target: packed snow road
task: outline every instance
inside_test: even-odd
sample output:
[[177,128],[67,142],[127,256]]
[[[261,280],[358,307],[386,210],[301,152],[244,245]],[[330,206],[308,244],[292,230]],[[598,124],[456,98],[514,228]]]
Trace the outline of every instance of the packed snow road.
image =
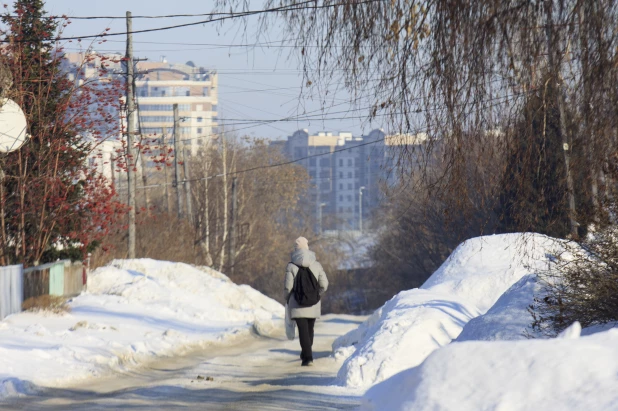
[[330,410],[353,409],[359,405],[360,393],[341,387],[331,385],[341,363],[331,356],[331,344],[335,338],[358,326],[365,318],[340,315],[329,315],[316,322],[314,349],[315,366],[311,367],[300,367],[298,339],[289,342],[282,334],[273,338],[251,337],[232,346],[194,353],[186,356],[161,360],[129,373],[117,374],[104,378],[88,380],[80,385],[57,388],[40,388],[36,394],[20,398],[14,398],[0,405],[1,409],[58,410],[159,409],[250,410]]

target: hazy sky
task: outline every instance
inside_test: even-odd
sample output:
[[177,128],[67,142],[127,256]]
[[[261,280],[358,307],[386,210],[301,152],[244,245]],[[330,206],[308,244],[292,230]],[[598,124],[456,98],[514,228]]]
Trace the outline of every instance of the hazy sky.
[[[296,55],[289,56],[290,49],[273,46],[256,48],[236,47],[255,41],[254,26],[249,28],[250,34],[249,40],[244,38],[238,23],[229,22],[222,26],[216,23],[134,35],[134,55],[157,62],[164,56],[170,62],[184,63],[190,60],[199,66],[217,69],[219,73],[219,118],[259,120],[270,119],[280,119],[301,114],[305,111],[320,114],[316,110],[327,108],[323,117],[352,117],[345,120],[321,120],[284,122],[268,125],[237,126],[239,132],[261,137],[282,138],[301,128],[307,128],[311,131],[350,131],[357,135],[377,127],[368,124],[359,116],[365,116],[366,112],[350,111],[347,115],[340,112],[351,107],[344,102],[350,97],[345,93],[337,93],[335,102],[329,102],[322,107],[319,98],[300,98],[300,88],[303,83]],[[195,0],[162,1],[158,0],[48,0],[45,9],[52,14],[75,16],[124,16],[128,9],[134,16],[207,13],[211,11],[213,1]],[[123,19],[105,19],[101,20],[73,20],[62,36],[72,36],[96,34],[109,27],[111,32],[124,32],[127,26]],[[133,19],[134,30],[160,27],[207,19],[204,17],[189,18]],[[122,36],[109,37],[106,43],[95,45],[95,50],[102,52],[120,52],[124,55],[126,38]],[[280,30],[274,29],[260,41],[277,43],[281,38]],[[67,51],[76,51],[77,43],[66,43]],[[254,2],[253,10],[261,8],[261,2]],[[328,108],[339,113],[328,115]]]

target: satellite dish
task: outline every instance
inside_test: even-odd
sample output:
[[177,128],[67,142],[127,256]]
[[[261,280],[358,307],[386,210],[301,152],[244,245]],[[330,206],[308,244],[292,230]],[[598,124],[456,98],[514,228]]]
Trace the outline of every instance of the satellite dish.
[[14,151],[20,148],[29,137],[26,132],[27,126],[26,118],[20,106],[12,100],[8,99],[0,100],[1,105],[0,109],[0,152],[7,153]]

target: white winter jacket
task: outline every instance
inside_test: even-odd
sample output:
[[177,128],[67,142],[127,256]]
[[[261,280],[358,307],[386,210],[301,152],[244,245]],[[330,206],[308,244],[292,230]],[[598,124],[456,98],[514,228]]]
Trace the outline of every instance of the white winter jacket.
[[287,264],[284,285],[284,298],[289,304],[291,311],[291,318],[319,318],[321,315],[321,301],[310,307],[300,307],[295,299],[292,291],[294,286],[295,278],[298,272],[298,266],[308,267],[316,278],[320,288],[320,296],[322,296],[328,287],[328,280],[323,268],[317,260],[314,252],[304,249],[300,249],[293,252],[291,256],[291,263]]

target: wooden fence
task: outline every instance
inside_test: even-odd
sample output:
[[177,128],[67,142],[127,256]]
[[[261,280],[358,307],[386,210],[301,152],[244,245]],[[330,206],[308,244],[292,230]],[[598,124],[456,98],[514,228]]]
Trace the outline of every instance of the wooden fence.
[[10,314],[21,311],[23,302],[29,299],[46,295],[71,297],[78,295],[86,288],[87,276],[87,265],[80,262],[73,263],[68,259],[25,269],[20,265],[14,266],[0,267],[0,320]]

